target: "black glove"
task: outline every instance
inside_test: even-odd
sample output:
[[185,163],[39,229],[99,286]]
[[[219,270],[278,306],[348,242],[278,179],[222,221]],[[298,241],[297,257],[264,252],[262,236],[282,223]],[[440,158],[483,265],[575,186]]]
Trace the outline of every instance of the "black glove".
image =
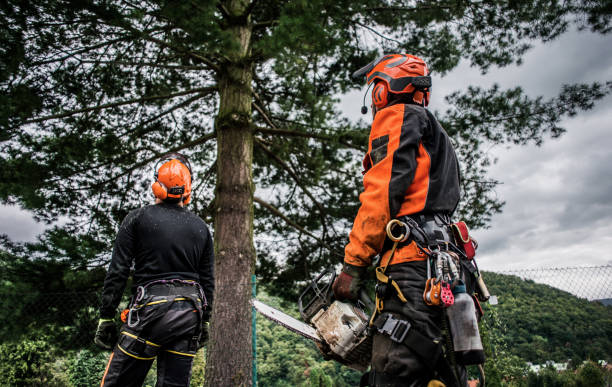
[[345,263],[340,274],[333,283],[332,288],[334,295],[337,300],[357,300],[359,297],[359,292],[363,284],[363,279],[367,271],[367,267],[361,267],[352,265]]
[[203,347],[207,344],[209,337],[209,322],[207,321],[202,322],[200,338],[198,344],[198,349],[202,348]]
[[117,327],[112,319],[100,319],[98,325],[94,339],[94,343],[100,348],[108,350],[112,350],[117,341]]

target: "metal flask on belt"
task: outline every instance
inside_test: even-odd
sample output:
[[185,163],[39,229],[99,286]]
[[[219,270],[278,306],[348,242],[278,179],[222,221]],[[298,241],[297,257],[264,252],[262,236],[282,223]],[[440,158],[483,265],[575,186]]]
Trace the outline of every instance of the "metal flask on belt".
[[446,309],[449,322],[455,356],[457,363],[465,365],[481,364],[485,362],[485,357],[477,323],[474,301],[471,296],[466,293],[466,289],[464,284],[461,282],[454,287],[453,291],[455,299],[453,304]]

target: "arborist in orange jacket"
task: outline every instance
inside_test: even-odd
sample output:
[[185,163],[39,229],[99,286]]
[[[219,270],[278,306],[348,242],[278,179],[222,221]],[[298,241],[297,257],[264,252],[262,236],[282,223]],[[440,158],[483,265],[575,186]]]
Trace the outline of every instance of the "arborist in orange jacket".
[[[431,80],[427,66],[421,58],[406,54],[384,55],[353,75],[366,77],[368,85],[373,85],[372,96],[373,121],[369,138],[368,150],[363,161],[364,171],[364,191],[359,197],[361,204],[353,225],[346,248],[343,268],[332,288],[337,299],[357,299],[366,270],[377,254],[387,266],[386,274],[398,284],[406,300],[399,300],[395,291],[384,290],[380,296],[384,306],[373,324],[375,328],[391,321],[406,321],[417,336],[416,349],[395,341],[388,335],[380,333],[374,335],[372,358],[372,370],[367,381],[371,386],[425,386],[433,380],[441,380],[447,385],[465,385],[464,371],[454,372],[437,364],[441,337],[442,310],[430,307],[423,302],[423,292],[427,276],[426,255],[412,237],[398,245],[392,256],[391,241],[387,238],[386,227],[390,220],[409,218],[425,230],[431,240],[441,243],[451,240],[450,218],[460,199],[460,178],[458,161],[449,137],[433,115],[426,109],[430,96]],[[425,353],[429,347],[436,348],[436,355]]]

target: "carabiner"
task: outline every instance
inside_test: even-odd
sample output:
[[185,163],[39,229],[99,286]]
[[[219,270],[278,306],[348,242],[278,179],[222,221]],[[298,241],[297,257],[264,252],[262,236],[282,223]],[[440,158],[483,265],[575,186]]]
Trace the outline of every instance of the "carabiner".
[[140,321],[138,313],[137,309],[136,311],[137,317],[137,321],[133,323],[132,324],[131,318],[132,320],[132,313],[134,309],[132,308],[130,308],[128,314],[126,324],[127,322],[128,327],[133,328],[138,325]]
[[143,286],[138,286],[137,289],[136,294],[135,303],[139,302],[143,300],[145,296],[145,287]]
[[[387,235],[391,241],[396,242],[403,242],[407,240],[410,234],[410,230],[409,226],[405,223],[397,219],[392,219],[387,223],[386,230]],[[392,228],[396,226],[404,227],[405,233],[397,237],[393,235]]]

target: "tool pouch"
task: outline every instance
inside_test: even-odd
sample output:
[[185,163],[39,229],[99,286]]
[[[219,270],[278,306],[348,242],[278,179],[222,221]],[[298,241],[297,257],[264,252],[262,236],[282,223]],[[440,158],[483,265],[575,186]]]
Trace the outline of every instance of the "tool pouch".
[[468,260],[474,259],[477,244],[475,242],[471,237],[467,226],[464,221],[459,221],[459,222],[451,224],[451,228],[457,242],[463,249],[466,256]]

